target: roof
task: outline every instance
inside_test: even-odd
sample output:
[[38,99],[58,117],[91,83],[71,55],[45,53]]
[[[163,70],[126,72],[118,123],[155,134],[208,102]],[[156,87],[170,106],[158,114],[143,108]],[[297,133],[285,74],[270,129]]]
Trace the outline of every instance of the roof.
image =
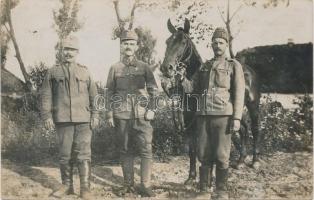
[[242,64],[243,62],[255,70],[261,82],[261,91],[264,92],[293,93],[299,93],[312,92],[313,88],[313,43],[297,44],[293,44],[289,43],[289,44],[265,46],[261,46],[245,49],[237,53],[236,57]]
[[12,73],[6,69],[5,68],[1,68],[1,94],[12,94],[14,93],[19,95],[24,94],[27,90],[26,84]]

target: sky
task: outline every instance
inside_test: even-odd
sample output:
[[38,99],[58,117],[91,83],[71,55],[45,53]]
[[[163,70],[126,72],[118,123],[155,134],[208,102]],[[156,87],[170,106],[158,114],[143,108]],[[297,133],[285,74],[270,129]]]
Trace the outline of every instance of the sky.
[[[233,27],[241,29],[233,43],[235,52],[248,48],[259,46],[279,44],[286,44],[289,38],[292,38],[295,43],[307,43],[313,41],[313,2],[309,0],[290,0],[289,8],[282,5],[277,7],[265,9],[261,6],[253,7],[244,6],[237,14],[234,19]],[[79,15],[79,21],[83,23],[83,27],[75,34],[80,39],[80,52],[78,58],[78,62],[88,67],[95,80],[105,83],[110,66],[119,60],[119,40],[112,40],[112,29],[117,26],[117,20],[113,4],[111,0],[82,0]],[[50,67],[54,65],[55,61],[55,51],[54,47],[58,40],[54,25],[53,16],[53,10],[57,10],[60,6],[59,0],[21,0],[17,7],[12,10],[12,18],[16,36],[24,63],[28,67],[43,62]],[[156,57],[158,61],[163,59],[166,46],[165,41],[170,35],[166,24],[169,17],[174,22],[176,13],[167,9],[158,8],[149,10],[141,9],[135,11],[134,28],[140,25],[149,29],[157,40],[156,49]],[[216,0],[208,0],[210,5],[209,12],[201,19],[206,23],[211,24],[215,27],[224,25],[217,8],[221,6],[226,1]],[[19,66],[14,56],[15,52],[11,43],[7,58],[6,68],[17,76],[23,79]],[[212,58],[212,50],[201,43],[196,46],[203,60]],[[120,0],[121,12],[122,16],[127,16],[130,12],[132,2],[128,0]],[[239,5],[240,1],[236,0],[231,0],[231,10],[235,10]],[[244,21],[240,26],[236,26],[238,21]],[[168,0],[160,0],[161,4]],[[179,10],[185,10],[183,5]]]

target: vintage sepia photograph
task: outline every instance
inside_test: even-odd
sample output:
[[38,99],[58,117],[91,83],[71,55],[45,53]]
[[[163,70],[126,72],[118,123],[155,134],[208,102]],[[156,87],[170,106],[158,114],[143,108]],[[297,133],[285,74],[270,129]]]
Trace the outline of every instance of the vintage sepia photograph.
[[313,0],[0,0],[1,112],[1,200],[96,199],[153,199],[246,200],[313,200]]

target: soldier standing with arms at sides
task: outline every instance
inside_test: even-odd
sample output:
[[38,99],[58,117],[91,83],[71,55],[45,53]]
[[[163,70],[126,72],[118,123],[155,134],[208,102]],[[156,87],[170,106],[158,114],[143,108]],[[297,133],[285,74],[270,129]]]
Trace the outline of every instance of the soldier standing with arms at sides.
[[208,186],[211,185],[211,172],[214,164],[216,164],[216,199],[228,199],[227,183],[229,162],[231,143],[231,132],[240,130],[240,122],[242,115],[244,103],[245,85],[244,75],[242,67],[240,63],[234,59],[227,58],[226,51],[228,48],[228,32],[223,28],[217,28],[214,32],[212,38],[212,48],[214,52],[214,58],[206,62],[195,74],[190,81],[184,77],[185,70],[181,70],[179,77],[182,81],[182,85],[187,93],[195,93],[200,95],[200,109],[197,113],[198,149],[198,158],[201,162],[200,173],[200,189],[201,193],[208,193]]
[[123,31],[120,40],[120,48],[123,60],[111,66],[107,81],[107,95],[110,108],[108,115],[108,125],[116,128],[117,140],[120,153],[120,158],[124,180],[124,185],[120,191],[120,195],[130,192],[134,192],[134,156],[139,155],[141,159],[140,169],[141,181],[141,186],[139,191],[142,197],[151,197],[155,196],[151,188],[152,154],[152,143],[153,129],[150,122],[154,117],[154,111],[152,111],[153,106],[152,101],[156,91],[157,85],[154,77],[149,65],[136,59],[135,53],[138,48],[138,36],[133,30]]
[[73,165],[77,164],[79,172],[80,182],[80,196],[84,199],[92,199],[90,192],[91,160],[91,144],[92,130],[98,126],[98,114],[94,106],[94,98],[97,93],[96,87],[87,68],[77,63],[76,60],[79,50],[78,39],[73,36],[69,36],[61,42],[62,48],[62,63],[54,66],[48,70],[41,89],[42,110],[42,116],[44,123],[46,129],[51,130],[55,127],[58,136],[59,150],[59,159],[62,183],[62,187],[53,193],[54,196],[61,197],[70,194],[74,194],[73,181]]

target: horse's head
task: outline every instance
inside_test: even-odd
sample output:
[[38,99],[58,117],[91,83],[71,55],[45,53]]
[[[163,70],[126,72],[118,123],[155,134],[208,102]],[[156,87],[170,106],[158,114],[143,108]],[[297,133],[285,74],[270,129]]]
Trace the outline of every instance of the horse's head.
[[167,46],[164,59],[162,64],[161,65],[160,69],[164,76],[168,78],[172,78],[175,74],[177,67],[182,67],[184,63],[186,66],[187,64],[188,59],[190,59],[192,52],[192,42],[190,38],[189,37],[190,23],[188,19],[185,19],[184,28],[179,28],[177,29],[174,27],[169,19],[167,23],[168,29],[170,31],[172,35],[166,40],[166,44]]

